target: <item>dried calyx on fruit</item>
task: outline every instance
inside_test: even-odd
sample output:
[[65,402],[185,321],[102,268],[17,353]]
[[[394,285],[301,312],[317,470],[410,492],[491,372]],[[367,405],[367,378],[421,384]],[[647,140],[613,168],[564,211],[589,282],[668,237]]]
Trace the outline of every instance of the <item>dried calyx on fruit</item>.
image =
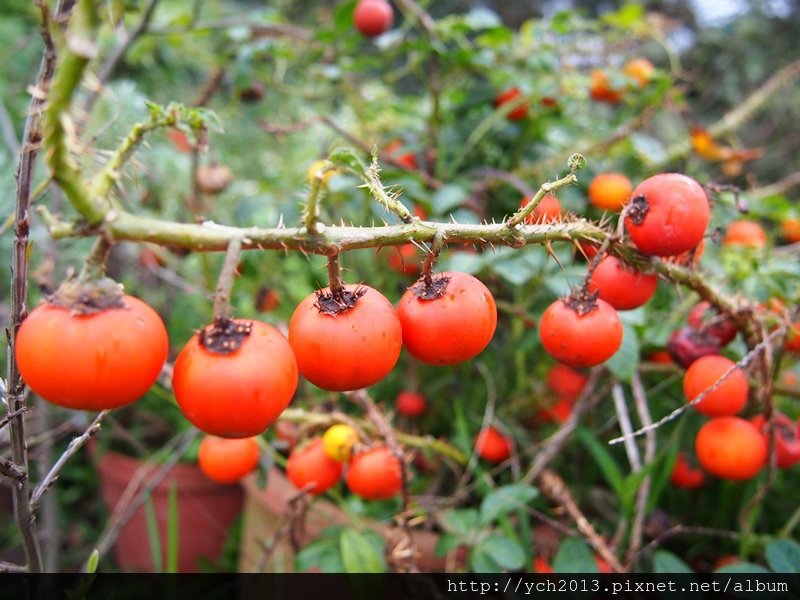
[[359,298],[363,296],[367,291],[367,287],[358,285],[354,289],[349,290],[344,287],[332,290],[318,290],[315,292],[316,296],[316,301],[314,305],[320,313],[334,316],[355,307]]
[[203,328],[199,336],[200,345],[210,352],[218,354],[227,354],[239,349],[244,341],[252,332],[253,326],[252,322],[241,320],[233,320],[223,316],[215,316],[214,323]]
[[85,315],[97,313],[112,308],[124,308],[124,288],[121,284],[107,277],[96,279],[73,278],[63,283],[54,293],[47,297],[47,303],[69,310],[72,315]]

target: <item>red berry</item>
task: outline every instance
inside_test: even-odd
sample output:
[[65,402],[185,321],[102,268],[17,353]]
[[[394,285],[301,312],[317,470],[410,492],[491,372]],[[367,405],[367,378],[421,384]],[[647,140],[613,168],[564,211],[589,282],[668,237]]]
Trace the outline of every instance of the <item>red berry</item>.
[[630,310],[641,306],[650,300],[656,291],[658,280],[656,275],[642,273],[629,267],[614,256],[605,256],[598,264],[591,276],[589,286],[589,291],[599,291],[599,297],[618,310]]
[[[790,468],[800,461],[800,433],[798,430],[798,424],[782,413],[775,413],[774,418],[774,428],[775,432],[774,439],[777,466],[782,469]],[[759,415],[750,420],[753,424],[762,434],[767,444],[769,439],[768,430],[768,423],[763,415]]]
[[687,369],[694,361],[703,356],[719,354],[720,348],[718,341],[707,334],[687,326],[673,332],[667,344],[667,351],[674,361],[680,366]]
[[720,313],[707,301],[700,301],[690,312],[687,318],[688,324],[696,329],[705,333],[716,340],[721,347],[725,346],[729,343],[736,337],[737,331],[736,325],[729,316]]
[[499,463],[505,461],[511,456],[512,448],[511,440],[493,427],[491,426],[481,431],[476,437],[474,443],[477,454],[483,459],[493,463]]
[[647,255],[664,256],[674,256],[687,251],[698,245],[703,238],[710,218],[710,210],[707,196],[700,184],[685,175],[670,173],[656,175],[645,180],[633,190],[626,214],[625,225],[631,239],[640,251]]
[[393,11],[390,4],[384,0],[360,0],[354,12],[353,18],[355,27],[364,35],[370,37],[374,37],[383,33],[389,29],[393,22]]
[[396,409],[399,414],[411,418],[416,418],[424,414],[427,408],[427,402],[424,396],[416,392],[406,391],[401,391],[396,398]]
[[[497,94],[494,104],[498,107],[515,101],[522,96],[522,92],[516,87],[512,87]],[[507,115],[507,119],[514,121],[524,119],[528,114],[528,107],[526,101],[519,106],[510,111]]]
[[670,478],[671,483],[676,487],[692,489],[697,488],[703,485],[705,478],[705,474],[701,469],[693,467],[688,461],[683,452],[678,452]]
[[623,331],[622,325],[615,309],[603,300],[597,300],[595,307],[585,314],[581,314],[564,300],[559,299],[549,306],[543,314],[539,324],[540,338],[546,352],[559,361],[573,367],[589,367],[603,363],[617,351],[622,343]]
[[704,469],[720,478],[735,480],[749,479],[757,475],[767,461],[767,444],[759,430],[747,420],[734,416],[725,416],[711,419],[700,428],[695,439],[695,447],[697,458]]
[[690,365],[685,374],[683,382],[683,388],[687,401],[691,401],[712,386],[726,373],[733,367],[733,372],[718,384],[716,388],[708,392],[699,403],[692,405],[694,409],[707,416],[716,417],[736,414],[745,406],[748,396],[748,383],[744,372],[736,366],[734,362],[725,357],[717,355],[710,355],[699,358]]

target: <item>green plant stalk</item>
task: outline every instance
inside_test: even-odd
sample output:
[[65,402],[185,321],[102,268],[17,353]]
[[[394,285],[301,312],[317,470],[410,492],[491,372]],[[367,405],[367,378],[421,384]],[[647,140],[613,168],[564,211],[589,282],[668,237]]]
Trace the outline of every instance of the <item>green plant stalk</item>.
[[174,110],[169,110],[167,114],[156,117],[148,121],[135,124],[125,138],[106,163],[101,171],[97,173],[93,180],[90,191],[91,195],[95,198],[106,198],[119,178],[121,169],[144,139],[145,134],[158,128],[174,126],[178,121],[178,116]]
[[[415,221],[409,224],[367,227],[317,225],[318,233],[314,236],[308,236],[305,227],[283,228],[234,227],[211,223],[197,224],[170,222],[139,216],[123,211],[115,211],[106,222],[106,232],[116,240],[137,241],[201,251],[224,251],[233,238],[242,238],[242,249],[279,250],[296,250],[316,254],[329,255],[333,249],[341,251],[402,245],[411,242],[432,242],[437,234],[453,244],[489,244],[515,247],[561,241],[582,241],[601,242],[608,234],[603,228],[582,219],[569,222],[526,225],[512,230],[504,224],[464,224]],[[36,210],[55,239],[86,236],[94,233],[79,223],[68,223],[57,220],[43,205]]]
[[376,200],[388,210],[396,214],[402,222],[407,224],[412,222],[414,218],[407,208],[397,199],[399,194],[391,193],[386,190],[379,176],[379,168],[377,160],[377,148],[373,148],[371,165],[365,169],[362,178],[370,193]]
[[72,160],[69,153],[65,120],[74,93],[81,81],[85,68],[97,51],[93,41],[93,28],[98,12],[91,0],[80,0],[75,8],[73,18],[61,48],[61,58],[56,68],[48,99],[47,109],[44,115],[43,130],[43,141],[45,148],[45,159],[54,179],[72,204],[91,225],[97,225],[103,221],[109,206],[96,201],[82,177],[78,167]]
[[163,565],[161,551],[160,537],[155,512],[151,495],[148,495],[145,502],[145,511],[148,534],[148,538],[153,566],[156,572],[162,571]]
[[178,495],[176,484],[171,482],[168,489],[167,542],[167,555],[166,572],[171,573],[178,573],[179,536],[179,518]]
[[577,182],[576,172],[585,165],[585,159],[579,154],[574,154],[567,160],[571,170],[568,175],[553,182],[548,182],[541,185],[539,189],[533,197],[524,207],[520,209],[505,222],[506,226],[510,228],[514,228],[524,222],[533,212],[540,202],[547,194]]
[[312,178],[311,187],[305,205],[303,213],[303,219],[306,231],[310,235],[316,234],[316,225],[319,214],[318,202],[322,186],[322,178],[315,174]]

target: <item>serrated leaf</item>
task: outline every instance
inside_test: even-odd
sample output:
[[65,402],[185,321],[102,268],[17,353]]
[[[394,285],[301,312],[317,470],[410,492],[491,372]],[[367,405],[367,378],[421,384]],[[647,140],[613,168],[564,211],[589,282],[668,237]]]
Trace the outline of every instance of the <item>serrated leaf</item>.
[[765,557],[768,565],[774,572],[785,573],[800,573],[800,544],[794,541],[781,539],[774,541],[767,545],[765,552]]
[[344,571],[350,573],[382,573],[386,571],[386,565],[382,553],[378,553],[372,544],[364,535],[352,528],[342,530],[340,537],[340,551]]
[[514,510],[523,509],[533,500],[538,496],[539,492],[535,487],[529,485],[519,484],[511,484],[496,489],[489,493],[483,500],[480,507],[480,523],[484,525],[488,524],[503,515]]
[[565,539],[561,544],[553,560],[552,566],[555,572],[560,573],[597,573],[598,571],[593,552],[589,546],[584,542],[578,539],[569,537]]
[[657,550],[654,555],[654,572],[657,573],[695,573],[687,564],[674,554],[668,551],[662,550]]

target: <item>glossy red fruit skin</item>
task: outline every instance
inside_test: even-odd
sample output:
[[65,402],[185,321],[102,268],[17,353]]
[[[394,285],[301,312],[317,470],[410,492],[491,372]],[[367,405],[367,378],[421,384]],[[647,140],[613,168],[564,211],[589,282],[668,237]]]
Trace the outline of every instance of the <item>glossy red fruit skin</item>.
[[617,310],[630,310],[640,307],[649,301],[655,293],[657,288],[658,278],[655,274],[645,274],[628,267],[624,263],[614,256],[605,256],[598,264],[589,281],[589,291],[599,291],[599,298],[606,301]]
[[705,480],[705,474],[701,469],[692,467],[683,452],[678,451],[670,478],[671,483],[676,487],[690,489],[695,489],[702,486]]
[[[774,419],[775,433],[774,437],[775,441],[776,463],[778,468],[785,469],[791,468],[800,461],[800,432],[798,429],[798,424],[782,413],[775,413]],[[769,443],[768,424],[763,415],[758,415],[750,420],[756,428],[762,433],[767,444]]]
[[[334,315],[321,313],[315,305],[318,299],[316,294],[311,294],[298,305],[291,318],[289,325],[289,342],[296,356],[300,373],[313,384],[323,389],[334,391],[346,391],[369,387],[384,378],[394,367],[399,357],[402,345],[402,334],[400,322],[393,306],[380,292],[367,286],[346,285],[346,289],[354,294],[358,289],[366,292],[358,298],[355,307]],[[326,294],[330,291],[325,288],[321,292]]]
[[730,343],[737,336],[737,329],[735,324],[729,316],[720,313],[707,301],[701,301],[691,310],[687,318],[687,323],[696,329],[702,331],[716,340],[721,347],[723,347]]
[[506,460],[511,456],[512,448],[511,440],[494,427],[491,426],[479,432],[475,439],[474,444],[477,455],[489,462],[497,464]]
[[423,415],[427,409],[427,401],[421,393],[404,390],[398,394],[395,404],[398,414],[411,418],[417,418]]
[[286,467],[287,477],[298,490],[304,489],[311,484],[313,484],[309,491],[312,495],[320,495],[335,485],[340,479],[343,464],[330,458],[325,453],[322,438],[317,438],[302,447],[294,450],[289,456]]
[[274,422],[289,404],[297,387],[298,379],[297,363],[289,344],[280,332],[270,325],[259,321],[238,319],[234,321],[252,323],[252,331],[239,348],[228,354],[213,353],[202,346],[197,334],[190,340],[179,354],[174,365],[172,381],[174,394],[184,416],[199,429],[213,435],[229,438],[243,438],[258,435]]
[[139,299],[125,295],[122,299],[124,307],[107,309],[94,314],[73,315],[69,309],[47,302],[40,304],[29,313],[17,332],[15,354],[20,373],[28,386],[42,398],[65,408],[96,411],[115,408],[132,403],[145,394],[155,382],[167,357],[168,337],[163,323],[154,309]]
[[673,333],[668,341],[667,347],[667,351],[674,361],[683,368],[687,368],[696,360],[704,356],[719,354],[721,349],[716,339],[691,327],[687,326],[677,330]]
[[473,358],[482,352],[492,339],[497,323],[497,309],[492,294],[484,284],[469,274],[458,272],[446,272],[434,277],[434,282],[441,277],[449,277],[444,295],[432,300],[422,300],[416,296],[414,288],[407,290],[398,304],[397,314],[401,322],[403,343],[410,354],[423,363],[441,366],[457,364]]
[[356,29],[364,35],[368,37],[375,37],[385,32],[391,27],[394,18],[393,11],[390,4],[384,0],[360,0],[354,12],[353,19]]
[[754,425],[747,420],[734,416],[710,418],[698,431],[695,441],[696,455],[702,467],[708,472],[723,479],[744,480],[754,478],[767,462],[767,445],[762,435]]
[[623,327],[615,309],[603,300],[597,300],[597,306],[588,313],[581,315],[567,305],[564,300],[559,299],[550,305],[543,314],[539,324],[540,338],[545,351],[558,361],[572,367],[591,367],[602,363],[609,359],[621,346],[623,335]]
[[377,446],[353,456],[348,465],[345,481],[348,489],[355,494],[367,500],[382,500],[390,498],[398,494],[402,488],[402,466],[399,460],[387,446]]
[[[741,411],[747,401],[749,392],[747,379],[742,369],[736,369],[692,408],[706,416],[715,417],[733,415]],[[691,401],[715,383],[730,369],[735,367],[735,363],[726,357],[718,355],[711,355],[698,358],[688,367],[683,380],[683,390],[687,401]]]
[[[522,95],[522,92],[517,87],[513,87],[499,92],[495,98],[494,106],[499,107],[503,105],[514,101]],[[522,105],[510,111],[506,117],[509,120],[514,121],[521,120],[527,117],[528,113],[528,108],[527,103],[523,103]]]
[[548,386],[558,397],[569,401],[573,401],[577,399],[585,387],[588,379],[584,374],[564,364],[556,364],[549,369],[547,373],[546,380]]
[[231,484],[237,482],[255,469],[258,464],[260,453],[260,448],[256,438],[229,439],[206,435],[200,444],[198,451],[198,465],[203,473],[210,479],[220,484]]
[[690,250],[699,244],[703,238],[710,219],[710,207],[705,191],[696,181],[682,174],[667,173],[653,176],[645,180],[634,189],[631,196],[631,205],[637,205],[637,199],[644,199],[642,204],[646,206],[646,210],[638,225],[629,211],[625,219],[625,226],[632,241],[643,254],[654,256],[674,256]]

